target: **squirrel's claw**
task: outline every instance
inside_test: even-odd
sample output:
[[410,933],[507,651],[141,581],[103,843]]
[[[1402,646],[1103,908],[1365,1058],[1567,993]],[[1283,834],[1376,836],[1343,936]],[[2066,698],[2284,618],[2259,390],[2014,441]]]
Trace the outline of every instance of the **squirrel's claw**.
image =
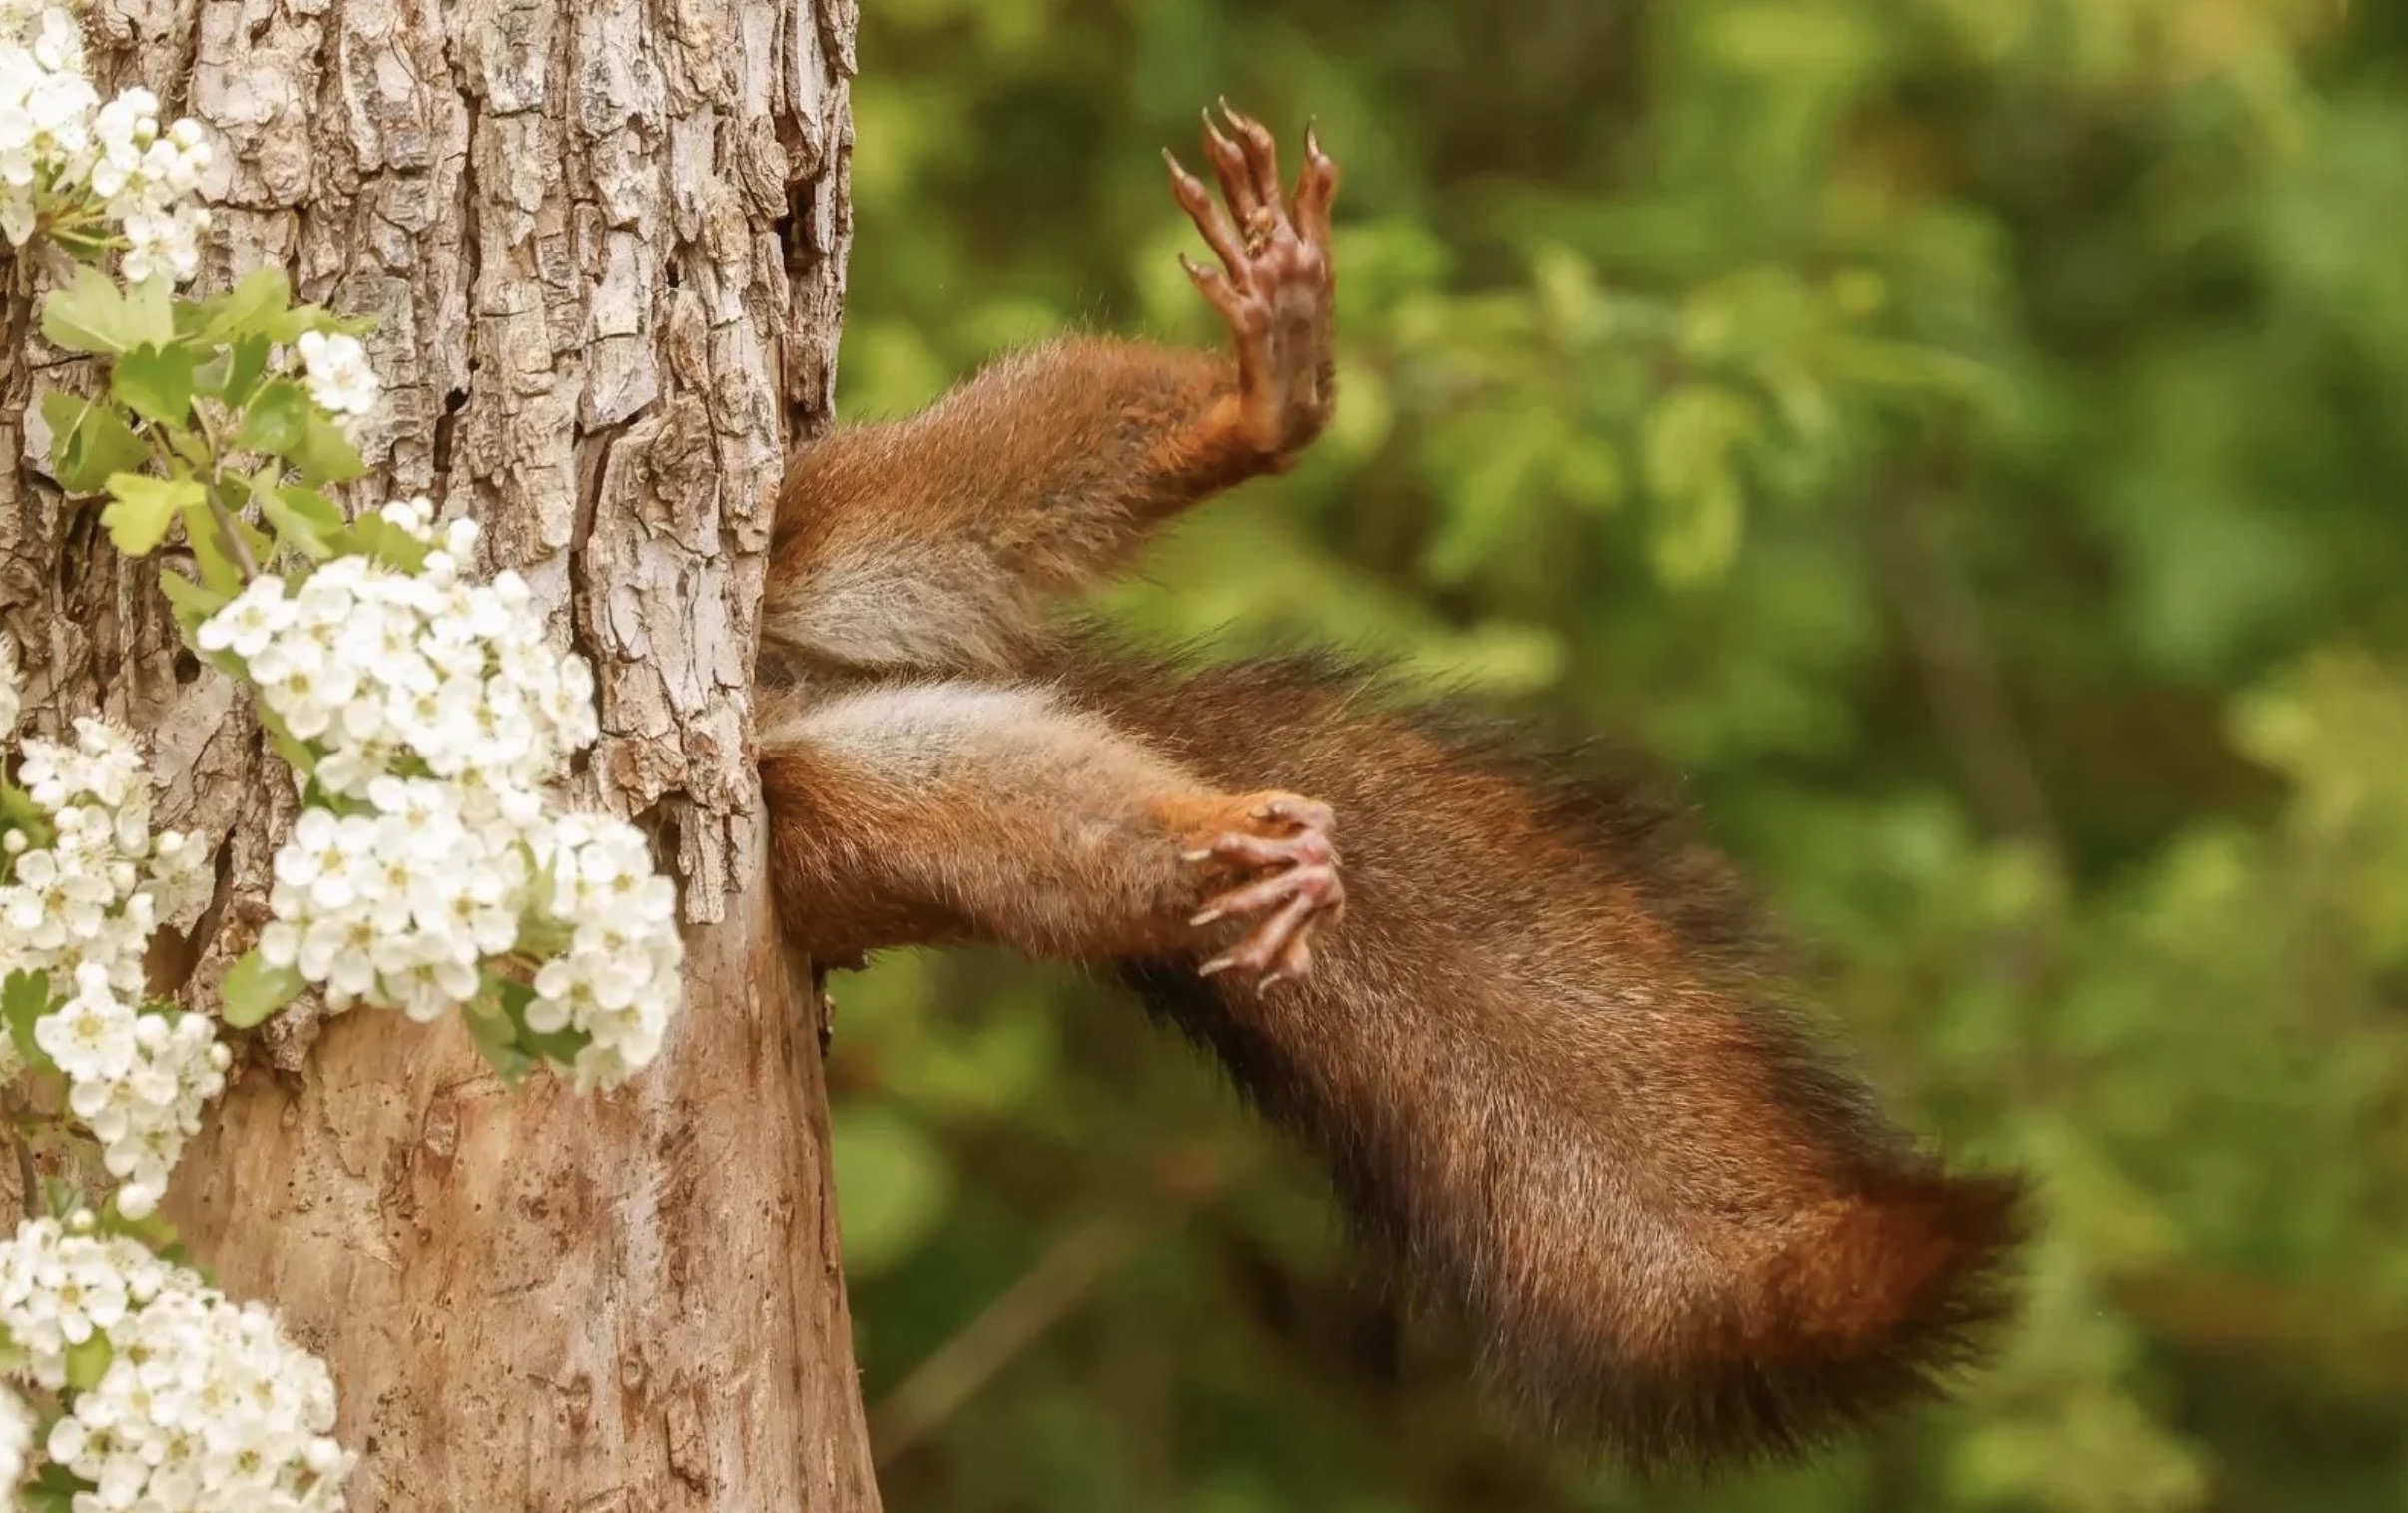
[[1343,909],[1344,888],[1331,835],[1334,819],[1328,805],[1287,794],[1273,794],[1246,805],[1243,822],[1259,828],[1227,831],[1187,855],[1191,861],[1229,865],[1256,876],[1210,899],[1189,923],[1201,928],[1231,917],[1262,916],[1236,945],[1202,963],[1198,973],[1208,977],[1235,969],[1257,978],[1258,989],[1307,974],[1312,968],[1311,934]]
[[1276,138],[1262,123],[1222,103],[1220,121],[1205,113],[1200,140],[1219,194],[1165,150],[1174,194],[1221,265],[1209,268],[1181,255],[1182,268],[1231,329],[1239,378],[1239,417],[1250,443],[1267,456],[1286,459],[1325,428],[1335,405],[1331,326],[1335,293],[1329,209],[1340,175],[1313,131],[1306,134],[1303,166],[1292,194],[1281,185]]

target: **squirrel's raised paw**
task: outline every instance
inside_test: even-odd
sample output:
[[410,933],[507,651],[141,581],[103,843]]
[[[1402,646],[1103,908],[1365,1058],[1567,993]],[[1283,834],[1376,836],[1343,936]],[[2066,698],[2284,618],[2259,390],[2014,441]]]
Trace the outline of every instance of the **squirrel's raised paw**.
[[1334,404],[1330,207],[1340,175],[1309,126],[1304,136],[1304,165],[1292,193],[1281,185],[1275,140],[1264,126],[1223,103],[1226,133],[1206,114],[1203,125],[1203,148],[1221,192],[1220,199],[1165,150],[1175,196],[1222,264],[1217,270],[1180,257],[1189,276],[1232,328],[1239,371],[1237,418],[1251,444],[1266,457],[1285,459],[1311,441],[1326,426]]
[[1235,946],[1203,963],[1199,974],[1209,976],[1233,969],[1256,977],[1258,988],[1303,975],[1311,969],[1311,938],[1319,927],[1342,912],[1345,894],[1332,835],[1335,817],[1327,804],[1286,793],[1263,793],[1235,800],[1225,827],[1186,853],[1185,858],[1247,879],[1211,898],[1189,923],[1201,929],[1227,918],[1253,918],[1257,922]]

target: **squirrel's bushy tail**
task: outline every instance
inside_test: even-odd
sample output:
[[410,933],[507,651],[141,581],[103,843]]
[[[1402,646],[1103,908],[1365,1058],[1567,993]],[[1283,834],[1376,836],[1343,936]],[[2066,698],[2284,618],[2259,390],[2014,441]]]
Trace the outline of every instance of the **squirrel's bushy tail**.
[[[1580,1127],[1578,1108],[1514,1107],[1533,1092],[1531,1079],[1470,1070],[1487,1057],[1437,1043],[1424,1060],[1434,1069],[1454,1060],[1473,1090],[1460,1102],[1427,1083],[1398,1085],[1392,1101],[1371,1092],[1337,1092],[1316,1059],[1329,1043],[1267,1028],[1235,993],[1167,963],[1130,967],[1125,975],[1154,1012],[1215,1053],[1247,1100],[1330,1159],[1341,1208],[1406,1311],[1467,1338],[1485,1389],[1525,1430],[1582,1451],[1602,1451],[1639,1472],[1789,1460],[1940,1392],[1950,1371],[1973,1363],[2015,1309],[2013,1265],[2027,1227],[2024,1187],[2014,1177],[1950,1175],[1908,1153],[1859,1143],[1871,1131],[1852,1123],[1833,1131],[1837,1152],[1791,1149],[1777,1128],[1713,1132],[1712,1143],[1647,1150],[1647,1116]],[[1659,1186],[1659,1173],[1695,1162],[1737,1179],[1692,1195]],[[1653,1139],[1686,1140],[1676,1087]],[[1262,1012],[1317,1017],[1321,1003],[1299,994]],[[1802,1199],[1800,1186],[1827,1172],[1827,1196]],[[1394,1022],[1380,1038],[1414,1033]]]
[[[1491,1291],[1470,1310],[1484,1381],[1527,1424],[1567,1443],[1607,1446],[1634,1468],[1787,1459],[1939,1393],[1949,1370],[1965,1365],[2013,1306],[2010,1265],[2022,1232],[2020,1187],[2006,1178],[1929,1175],[1897,1179],[1802,1217],[1789,1241],[1726,1272],[1710,1265],[1673,1281],[1635,1310],[1613,1276],[1561,1277],[1569,1290]],[[1486,1269],[1485,1260],[1466,1257],[1473,1271]]]
[[1191,961],[1127,967],[1149,1005],[1215,1054],[1246,1097],[1328,1160],[1343,1207],[1408,1303],[1466,1328],[1485,1379],[1525,1424],[1645,1467],[1790,1455],[1931,1392],[2010,1310],[2009,1264],[2023,1229],[2018,1183],[1948,1174],[1911,1147],[1795,1013],[1728,870],[1684,839],[1671,811],[1619,784],[1582,777],[1579,753],[1534,751],[1484,726],[1390,705],[1366,676],[1321,660],[1216,668],[1186,676],[1103,661],[1074,670],[1067,684],[1181,762],[1236,791],[1286,787],[1334,805],[1347,912],[1316,939],[1313,973],[1269,990],[1195,975]]

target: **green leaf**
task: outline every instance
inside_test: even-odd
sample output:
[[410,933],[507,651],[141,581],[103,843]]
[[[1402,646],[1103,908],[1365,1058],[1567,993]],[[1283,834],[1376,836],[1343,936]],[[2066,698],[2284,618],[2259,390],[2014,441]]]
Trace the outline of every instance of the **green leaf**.
[[41,332],[52,344],[71,351],[114,355],[148,339],[139,326],[139,317],[114,279],[90,266],[78,266],[67,287],[53,292],[42,302]]
[[192,521],[188,533],[203,586],[211,592],[219,594],[230,600],[241,592],[246,582],[246,576],[222,525],[213,515],[204,515]]
[[290,345],[298,341],[299,337],[310,331],[363,337],[376,329],[377,321],[369,316],[336,316],[315,302],[297,306],[274,317],[260,322],[259,327],[279,344]]
[[66,1370],[68,1385],[76,1391],[89,1391],[98,1384],[114,1359],[114,1348],[105,1332],[96,1331],[81,1343],[70,1345],[66,1352]]
[[499,1005],[486,998],[470,1004],[463,1018],[479,1050],[505,1085],[517,1086],[535,1064],[516,1044],[516,1025]]
[[222,348],[196,370],[195,386],[198,392],[215,397],[231,408],[240,409],[249,403],[265,373],[272,344],[263,334],[240,337]]
[[1608,439],[1588,434],[1567,434],[1554,463],[1554,482],[1565,498],[1586,512],[1600,515],[1610,513],[1620,502],[1626,486],[1621,457]]
[[426,545],[405,531],[373,513],[367,513],[349,526],[350,540],[362,551],[382,562],[406,572],[415,572],[422,567],[429,550]]
[[205,437],[194,431],[179,427],[160,432],[174,456],[182,460],[197,474],[211,471],[217,460]]
[[1741,541],[1744,513],[1736,450],[1760,430],[1760,418],[1752,403],[1724,389],[1700,384],[1673,390],[1648,414],[1643,425],[1641,467],[1658,509],[1652,547],[1658,573],[1669,585],[1695,584],[1722,576],[1735,558]]
[[306,484],[317,485],[346,482],[365,475],[365,466],[356,448],[340,428],[312,405],[303,423],[303,433],[299,442],[284,453]]
[[273,343],[263,336],[252,336],[238,341],[231,347],[232,367],[222,398],[230,406],[240,406],[248,403],[266,373]]
[[1508,541],[1525,532],[1529,510],[1541,500],[1529,482],[1536,471],[1565,445],[1565,426],[1558,416],[1537,406],[1524,406],[1510,413],[1482,417],[1477,425],[1463,428],[1464,442],[1461,467],[1455,472],[1445,523],[1423,553],[1423,568],[1437,583],[1461,584]]
[[176,341],[175,296],[167,278],[155,278],[128,288],[125,293],[125,307],[129,315],[129,348],[141,345],[167,347]]
[[161,584],[163,593],[180,608],[188,608],[205,620],[230,602],[233,596],[218,592],[181,575],[163,574]]
[[335,545],[345,533],[346,525],[339,508],[332,501],[314,490],[293,486],[271,486],[264,482],[274,475],[265,469],[252,480],[252,489],[266,519],[274,527],[283,543],[319,562],[335,554]]
[[222,987],[221,1019],[234,1028],[249,1028],[260,1024],[294,1000],[305,985],[305,979],[295,969],[268,965],[256,948],[244,955],[227,974]]
[[231,601],[233,595],[210,587],[172,571],[167,571],[160,574],[160,584],[188,644],[194,642],[201,625]]
[[192,306],[189,337],[199,345],[257,341],[264,356],[274,321],[288,310],[291,298],[290,281],[282,268],[268,267],[250,273],[226,293]]
[[536,996],[531,988],[519,982],[497,977],[492,979],[502,1012],[513,1028],[515,1045],[525,1053],[564,1068],[573,1064],[575,1056],[593,1041],[589,1033],[566,1028],[552,1032],[536,1032],[527,1023],[526,1010]]
[[105,1235],[120,1235],[136,1240],[154,1253],[165,1256],[182,1248],[181,1236],[174,1224],[156,1211],[138,1220],[124,1215],[113,1201],[96,1215],[98,1232]]
[[[48,846],[55,832],[49,814],[34,803],[29,794],[0,775],[0,830],[16,830],[24,835],[30,846]],[[7,867],[0,864],[0,875],[5,875]]]
[[239,448],[287,457],[304,439],[306,423],[314,408],[303,386],[288,377],[267,381],[252,400],[237,438]]
[[5,1017],[9,1036],[21,1059],[28,1064],[46,1070],[55,1068],[51,1058],[38,1044],[34,1035],[35,1022],[53,1006],[54,996],[47,972],[11,971],[0,985],[0,1017]]
[[317,759],[317,753],[280,727],[271,732],[271,743],[280,758],[295,770],[304,774],[314,771]]
[[146,344],[120,357],[111,376],[112,393],[136,413],[165,426],[185,427],[191,418],[191,404],[195,386],[196,355],[191,349],[177,344],[161,347]]
[[[278,756],[299,773],[305,775],[313,772],[318,758],[316,754],[308,745],[293,735],[279,716],[262,701],[255,701],[255,713]],[[326,804],[321,795],[312,806],[335,807],[340,812],[342,806]]]
[[101,517],[119,551],[131,556],[141,557],[157,547],[180,512],[207,503],[207,489],[192,478],[163,479],[141,474],[115,473],[107,480],[112,502],[104,507]]
[[45,1178],[43,1184],[45,1213],[54,1216],[64,1216],[89,1207],[82,1188],[77,1181],[66,1178]]
[[45,1463],[32,1482],[17,1493],[27,1513],[71,1513],[77,1496],[95,1491],[97,1484],[78,1477],[65,1467],[54,1463]]
[[110,474],[135,470],[151,459],[152,452],[113,405],[91,401],[53,389],[42,396],[42,413],[52,432],[50,469],[61,485],[75,494],[101,490]]
[[1651,541],[1651,556],[1661,580],[1674,587],[1700,584],[1720,578],[1736,559],[1741,542],[1744,512],[1741,493],[1735,478],[1722,475],[1703,481],[1696,490],[1664,500]]
[[[196,512],[187,518],[187,531],[205,582],[231,595],[239,593],[247,578],[241,562],[246,551],[251,562],[264,570],[276,543],[266,534],[238,516],[249,492],[243,483],[234,481],[216,486],[223,511]],[[243,551],[235,549],[238,539]]]

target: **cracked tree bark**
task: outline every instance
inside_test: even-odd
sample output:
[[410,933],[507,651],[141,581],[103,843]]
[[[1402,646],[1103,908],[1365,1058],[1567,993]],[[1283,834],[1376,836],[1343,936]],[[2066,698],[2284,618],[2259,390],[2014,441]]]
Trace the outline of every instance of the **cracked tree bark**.
[[[766,893],[746,700],[773,487],[788,446],[827,420],[848,244],[853,0],[96,0],[91,28],[110,83],[144,83],[211,130],[218,153],[207,288],[270,261],[290,268],[302,295],[382,322],[369,344],[388,393],[365,447],[376,472],[346,502],[424,493],[483,522],[486,566],[520,569],[600,677],[604,737],[579,780],[585,798],[652,824],[681,880],[691,948],[687,1003],[662,1060],[621,1094],[584,1101],[540,1077],[512,1093],[486,1073],[462,1030],[361,1011],[317,1026],[301,1018],[259,1043],[179,1172],[169,1210],[232,1294],[269,1299],[336,1374],[354,1510],[876,1510],[837,1252],[814,1012],[778,949]],[[268,863],[294,803],[236,690],[180,653],[151,564],[128,566],[30,464],[0,475],[0,616],[21,642],[34,729],[97,710],[145,737],[166,784],[160,818],[218,848],[221,889],[167,969],[200,1004],[257,933]],[[0,443],[21,458],[46,445],[26,411],[39,382],[75,380],[34,335],[22,272],[1,316],[0,415]]]

